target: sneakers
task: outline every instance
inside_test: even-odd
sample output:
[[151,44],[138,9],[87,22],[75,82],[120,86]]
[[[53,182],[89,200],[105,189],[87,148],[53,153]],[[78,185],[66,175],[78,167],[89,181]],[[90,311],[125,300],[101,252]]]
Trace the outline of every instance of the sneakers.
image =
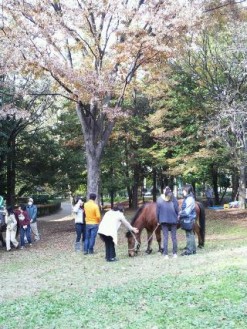
[[183,251],[185,252],[181,253],[181,256],[188,256],[194,254],[187,251]]
[[164,255],[164,259],[167,260],[169,259],[169,256],[168,255]]
[[23,250],[25,248],[22,246],[21,245],[20,250]]
[[112,258],[106,261],[110,262],[113,262],[118,261],[118,258],[114,257],[116,258]]
[[173,254],[173,258],[177,258],[177,254]]

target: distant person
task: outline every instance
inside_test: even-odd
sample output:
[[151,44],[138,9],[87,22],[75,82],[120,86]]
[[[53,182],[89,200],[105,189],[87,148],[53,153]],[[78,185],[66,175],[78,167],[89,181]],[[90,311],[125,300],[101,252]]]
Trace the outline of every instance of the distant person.
[[34,241],[39,241],[40,239],[40,235],[38,231],[37,222],[37,206],[35,205],[34,204],[33,198],[29,198],[28,203],[26,207],[26,210],[28,214],[30,219],[30,225],[32,234],[33,232],[34,237]]
[[5,240],[4,240],[2,232],[4,231],[4,226],[6,225],[5,222],[6,211],[4,207],[4,199],[1,195],[0,198],[0,240],[3,248],[4,247],[6,246]]
[[207,206],[209,207],[213,207],[213,189],[209,186],[208,185],[205,191],[205,195],[207,199]]
[[30,220],[29,216],[26,210],[26,206],[24,205],[20,205],[17,210],[16,215],[18,219],[18,223],[20,230],[20,249],[24,249],[25,245],[25,234],[27,238],[27,240],[30,246],[32,245],[31,235],[31,231]]
[[135,233],[137,233],[140,231],[136,228],[131,226],[131,225],[126,219],[123,213],[125,209],[121,206],[114,206],[111,210],[107,211],[103,217],[102,220],[99,225],[98,233],[102,240],[104,241],[105,245],[105,258],[107,262],[112,262],[117,261],[115,249],[115,245],[117,245],[118,238],[117,233],[119,228],[121,224],[124,224],[124,226]]
[[16,240],[17,226],[17,221],[12,207],[8,207],[7,210],[7,212],[5,218],[5,222],[7,226],[6,229],[6,247],[7,251],[10,251],[11,249],[11,243],[13,244],[16,249],[18,246],[18,241]]
[[88,200],[85,204],[84,202],[85,220],[86,225],[85,230],[84,252],[85,256],[87,254],[93,254],[94,252],[94,247],[97,234],[98,230],[98,228],[101,216],[99,207],[95,201],[97,197],[95,193],[90,193],[89,198],[89,202]]
[[0,194],[0,207],[2,208],[4,205],[4,199]]
[[177,199],[173,195],[172,191],[168,186],[163,190],[163,194],[158,198],[157,202],[156,213],[158,221],[161,225],[163,234],[164,247],[163,254],[165,259],[169,259],[168,254],[168,239],[169,231],[171,231],[171,236],[173,247],[173,258],[177,258],[177,238],[176,231],[177,233],[178,216],[179,208]]
[[193,191],[193,187],[188,184],[183,187],[182,191],[184,198],[179,215],[180,222],[186,223],[184,224],[181,223],[181,228],[185,230],[186,234],[186,250],[180,255],[183,256],[187,256],[191,255],[196,254],[196,247],[195,238],[193,230],[193,228],[195,221],[196,217],[195,202]]
[[79,251],[81,250],[80,245],[80,241],[84,242],[85,232],[85,223],[84,204],[83,199],[79,197],[74,207],[73,208],[73,212],[75,216],[75,226],[76,234],[75,251]]

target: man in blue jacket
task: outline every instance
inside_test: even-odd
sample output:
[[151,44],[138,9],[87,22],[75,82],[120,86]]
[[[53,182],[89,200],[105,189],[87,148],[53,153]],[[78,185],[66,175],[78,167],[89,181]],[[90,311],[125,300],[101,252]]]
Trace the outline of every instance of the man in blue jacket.
[[28,214],[30,218],[30,222],[31,230],[34,235],[34,239],[35,241],[39,241],[40,239],[40,235],[38,231],[37,222],[37,207],[38,206],[34,205],[33,200],[32,198],[29,198],[28,204],[26,208]]

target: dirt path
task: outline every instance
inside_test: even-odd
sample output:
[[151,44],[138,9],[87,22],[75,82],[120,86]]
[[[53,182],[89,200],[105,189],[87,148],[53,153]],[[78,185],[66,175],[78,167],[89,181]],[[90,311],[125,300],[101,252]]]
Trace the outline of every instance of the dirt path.
[[65,221],[71,219],[71,205],[69,201],[66,201],[61,203],[61,208],[57,213],[47,216],[45,216],[38,218],[39,223],[41,221],[51,222],[52,221]]

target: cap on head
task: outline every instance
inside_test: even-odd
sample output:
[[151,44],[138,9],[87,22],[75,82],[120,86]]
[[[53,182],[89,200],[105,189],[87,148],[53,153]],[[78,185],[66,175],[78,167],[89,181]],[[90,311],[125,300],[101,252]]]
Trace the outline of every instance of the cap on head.
[[29,198],[29,202],[32,202],[33,204],[33,198]]

